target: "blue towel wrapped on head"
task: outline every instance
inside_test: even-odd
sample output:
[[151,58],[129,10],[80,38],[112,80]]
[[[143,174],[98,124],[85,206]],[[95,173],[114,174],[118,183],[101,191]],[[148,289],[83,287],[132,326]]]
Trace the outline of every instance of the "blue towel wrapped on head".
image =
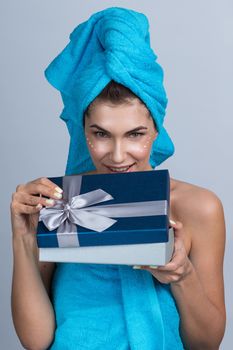
[[[109,82],[113,80],[127,87],[144,102],[156,124],[158,135],[152,146],[150,157],[150,164],[154,168],[174,153],[174,146],[163,125],[167,103],[167,99],[163,84],[163,70],[156,61],[157,57],[150,46],[149,25],[145,15],[125,8],[113,7],[93,14],[87,21],[77,26],[70,35],[70,42],[45,70],[46,79],[61,92],[64,108],[60,117],[66,122],[70,137],[70,145],[65,175],[79,174],[95,169],[87,147],[83,125],[83,115],[87,107],[100,93]],[[175,302],[168,285],[164,285],[155,280],[148,271],[136,270],[129,266],[88,264],[58,263],[56,268],[52,286],[52,298],[56,314],[57,328],[51,350],[158,350],[183,349],[182,342],[179,333],[179,316]]]
[[109,82],[113,80],[127,87],[145,103],[155,121],[159,134],[153,144],[150,161],[153,168],[173,154],[174,146],[163,125],[167,100],[166,94],[163,85],[163,70],[156,61],[157,57],[150,46],[149,25],[147,18],[144,14],[123,8],[113,7],[93,14],[87,21],[77,26],[70,35],[70,42],[58,56],[53,60],[45,71],[46,77],[51,84],[61,92],[64,108],[60,117],[66,122],[71,139],[66,171],[68,175],[86,172],[95,169],[87,147],[83,127],[83,115],[87,107],[99,94]]

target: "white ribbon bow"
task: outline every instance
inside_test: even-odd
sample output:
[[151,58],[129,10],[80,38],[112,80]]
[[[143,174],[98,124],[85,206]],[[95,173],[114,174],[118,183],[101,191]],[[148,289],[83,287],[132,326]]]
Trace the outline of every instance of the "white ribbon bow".
[[43,208],[40,212],[39,221],[43,221],[43,222],[48,229],[50,231],[54,230],[67,220],[72,223],[98,232],[102,232],[114,224],[117,220],[112,219],[108,217],[106,211],[103,215],[102,206],[95,207],[97,206],[90,207],[90,205],[106,201],[113,199],[111,195],[105,191],[101,189],[97,189],[83,194],[72,197],[70,201],[56,200],[54,207],[49,207]]

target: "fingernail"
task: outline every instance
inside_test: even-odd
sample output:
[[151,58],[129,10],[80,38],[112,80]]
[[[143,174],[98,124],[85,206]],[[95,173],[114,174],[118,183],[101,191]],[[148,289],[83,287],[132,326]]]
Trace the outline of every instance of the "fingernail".
[[46,204],[51,205],[53,205],[55,203],[53,199],[46,199]]
[[60,193],[54,193],[54,196],[58,198],[59,199],[63,198],[62,197],[62,194]]
[[57,193],[62,193],[63,191],[61,188],[57,187],[56,186],[55,191],[59,192]]
[[157,269],[158,267],[159,266],[152,265],[148,266],[152,269]]
[[141,266],[139,265],[135,265],[131,268],[136,269],[141,269]]
[[174,225],[176,225],[176,222],[170,219],[169,222]]
[[38,205],[37,203],[36,209],[41,209],[42,207],[43,206],[39,203]]

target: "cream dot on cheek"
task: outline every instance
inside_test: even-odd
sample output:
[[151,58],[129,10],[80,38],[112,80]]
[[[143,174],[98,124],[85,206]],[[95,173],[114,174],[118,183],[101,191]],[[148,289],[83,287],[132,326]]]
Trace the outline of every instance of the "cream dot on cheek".
[[91,148],[94,148],[94,146],[90,140],[89,137],[86,137],[86,140],[88,144],[89,144]]
[[96,148],[95,141],[93,145],[92,141],[88,141],[88,145],[91,147],[92,151],[96,151]]

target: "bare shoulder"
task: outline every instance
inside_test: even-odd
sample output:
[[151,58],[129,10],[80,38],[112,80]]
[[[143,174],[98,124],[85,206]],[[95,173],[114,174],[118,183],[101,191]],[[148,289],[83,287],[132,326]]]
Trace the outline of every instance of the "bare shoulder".
[[171,179],[171,204],[174,208],[175,214],[183,219],[187,218],[192,219],[196,221],[200,221],[207,220],[218,214],[222,211],[222,203],[219,197],[212,191],[208,189],[192,184],[179,180]]
[[[171,179],[171,215],[173,219],[182,222],[187,233],[186,244],[188,252],[189,251],[193,242],[200,239],[201,240],[211,235],[220,236],[214,238],[219,238],[220,240],[224,240],[224,235],[225,227],[223,206],[219,197],[211,190],[179,180]],[[205,236],[202,235],[204,231]]]

